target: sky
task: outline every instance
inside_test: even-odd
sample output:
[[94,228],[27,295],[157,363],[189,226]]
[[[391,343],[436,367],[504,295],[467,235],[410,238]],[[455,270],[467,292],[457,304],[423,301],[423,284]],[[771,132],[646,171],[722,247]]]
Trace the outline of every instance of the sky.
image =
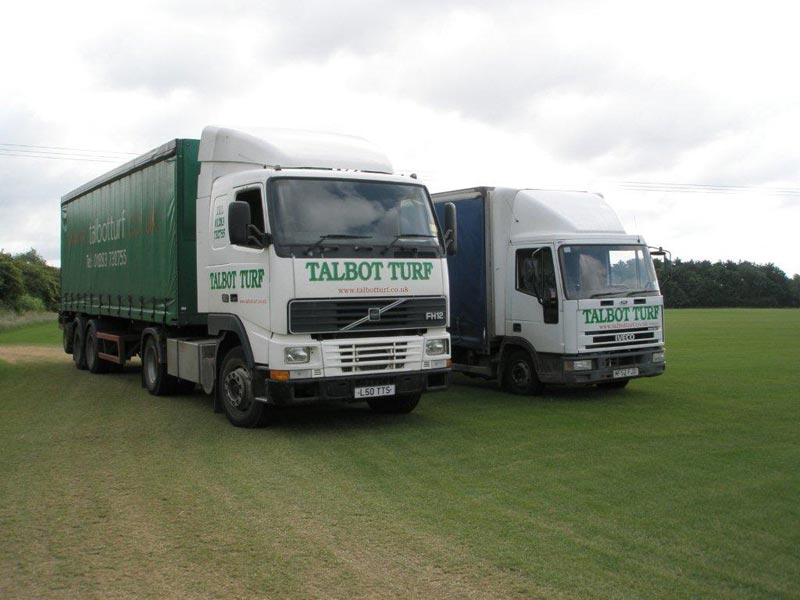
[[204,125],[294,128],[361,135],[385,150],[398,172],[416,172],[432,192],[486,185],[587,190],[602,193],[629,231],[683,259],[772,262],[789,274],[800,273],[800,252],[795,243],[800,223],[800,83],[798,73],[800,5],[790,2],[581,2],[414,0],[255,2],[242,1],[32,2],[5,5],[0,50],[0,248],[13,253],[35,248],[52,264],[59,265],[59,202],[62,195],[119,164],[176,137],[198,138]]

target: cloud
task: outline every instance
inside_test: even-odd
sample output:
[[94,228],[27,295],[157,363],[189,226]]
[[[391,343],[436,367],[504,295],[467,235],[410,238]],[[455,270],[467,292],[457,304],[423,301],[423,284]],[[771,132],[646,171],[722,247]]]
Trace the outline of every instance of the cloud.
[[182,90],[194,91],[216,96],[226,93],[233,87],[240,85],[245,81],[236,53],[237,49],[211,31],[180,24],[146,25],[131,21],[98,36],[82,50],[83,57],[92,69],[92,74],[103,87],[124,90],[142,90],[161,96]]

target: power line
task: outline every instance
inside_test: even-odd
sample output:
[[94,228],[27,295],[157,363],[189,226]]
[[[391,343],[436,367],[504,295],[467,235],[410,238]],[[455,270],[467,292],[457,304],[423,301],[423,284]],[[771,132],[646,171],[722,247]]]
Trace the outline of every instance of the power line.
[[121,159],[113,160],[97,158],[96,159],[83,157],[57,156],[38,155],[28,154],[17,154],[7,153],[2,149],[0,149],[0,156],[9,157],[39,158],[43,159],[90,162],[115,163],[119,163]]
[[773,188],[758,186],[745,186],[729,185],[661,182],[627,181],[613,182],[623,189],[634,191],[644,191],[668,193],[700,193],[733,194],[747,192],[755,192],[768,195],[787,196],[793,197],[800,196],[800,188]]
[[108,159],[122,161],[129,160],[128,157],[99,154],[78,154],[70,152],[51,151],[39,150],[27,150],[0,148],[0,151],[17,153],[21,156],[26,156],[37,157],[40,155],[57,156],[74,157],[78,157],[96,159]]
[[9,146],[19,148],[29,148],[47,150],[65,150],[77,152],[99,153],[104,154],[120,154],[125,155],[138,156],[138,153],[127,152],[107,150],[98,150],[84,149],[65,147],[60,147],[42,146],[21,144],[5,143],[0,143],[0,146]]

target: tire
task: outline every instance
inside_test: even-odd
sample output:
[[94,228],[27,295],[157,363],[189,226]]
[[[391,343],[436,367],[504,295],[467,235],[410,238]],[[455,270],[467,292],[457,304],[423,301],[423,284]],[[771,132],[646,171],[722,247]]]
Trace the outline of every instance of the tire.
[[225,356],[222,362],[216,387],[219,402],[223,407],[230,423],[236,427],[251,428],[262,426],[266,423],[268,416],[268,408],[265,404],[254,399],[252,387],[252,377],[246,362],[243,350],[239,347],[234,347]]
[[77,318],[73,325],[73,336],[72,349],[73,361],[77,369],[82,370],[86,370],[87,368],[85,350],[85,331],[83,319]]
[[167,373],[167,364],[159,362],[157,343],[155,337],[151,335],[146,338],[143,348],[142,355],[142,386],[146,388],[151,395],[158,396],[170,395],[174,393],[176,385],[176,379]]
[[407,414],[413,411],[419,403],[422,394],[421,393],[398,395],[387,397],[368,400],[367,403],[372,411],[382,414]]
[[630,381],[630,379],[620,379],[618,380],[608,381],[597,384],[598,388],[605,389],[621,389],[626,387]]
[[94,320],[90,320],[87,326],[85,337],[85,357],[87,369],[94,374],[100,374],[108,372],[110,363],[100,358],[98,355],[100,345],[97,336],[97,322]]
[[63,349],[66,354],[73,354],[73,341],[75,325],[73,321],[68,323],[65,323],[62,332],[62,343]]
[[504,390],[510,393],[518,395],[541,395],[544,389],[544,384],[541,383],[537,376],[534,364],[528,352],[521,350],[515,350],[509,356],[505,363],[503,371],[503,378],[502,385]]

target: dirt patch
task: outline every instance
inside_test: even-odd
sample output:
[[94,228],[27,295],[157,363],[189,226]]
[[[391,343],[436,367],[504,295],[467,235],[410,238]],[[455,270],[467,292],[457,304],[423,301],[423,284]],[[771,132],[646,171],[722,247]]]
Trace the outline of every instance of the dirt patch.
[[45,361],[48,362],[60,362],[71,361],[71,355],[64,353],[63,349],[58,347],[42,346],[0,346],[0,361],[4,361],[13,364],[21,362]]

